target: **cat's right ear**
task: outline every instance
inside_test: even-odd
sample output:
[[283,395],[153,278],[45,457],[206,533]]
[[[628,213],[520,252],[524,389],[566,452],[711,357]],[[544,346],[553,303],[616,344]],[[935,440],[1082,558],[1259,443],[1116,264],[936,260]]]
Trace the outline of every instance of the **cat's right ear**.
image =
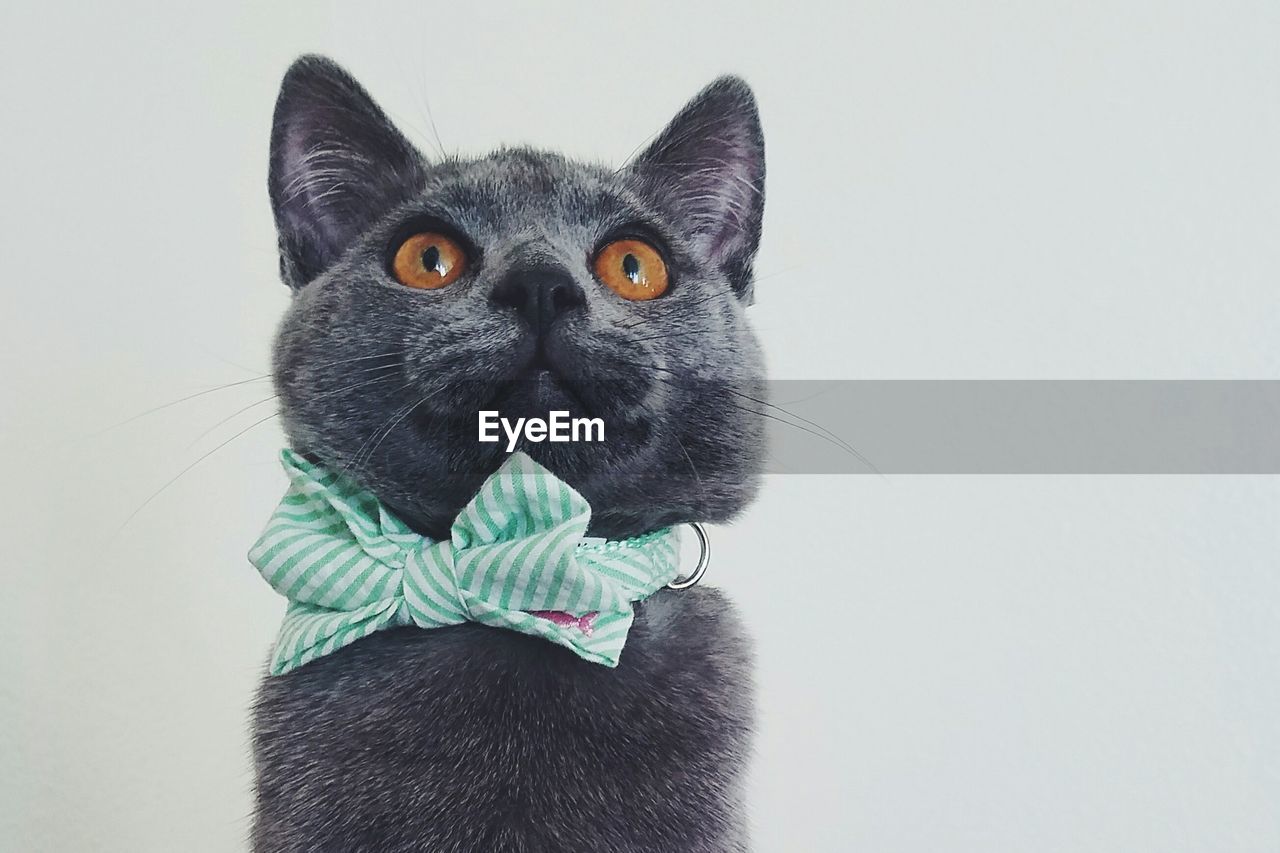
[[278,231],[282,279],[292,288],[301,288],[330,267],[371,223],[420,189],[426,168],[421,153],[399,132],[363,88],[338,65],[323,56],[304,56],[295,61],[284,77],[274,113],[269,170],[269,192]]
[[764,142],[755,99],[749,86],[740,78],[727,75],[716,80],[690,101],[628,169],[640,180],[643,191],[665,208],[727,274],[731,286],[748,305],[752,298],[752,265],[760,241],[763,217],[765,165]]

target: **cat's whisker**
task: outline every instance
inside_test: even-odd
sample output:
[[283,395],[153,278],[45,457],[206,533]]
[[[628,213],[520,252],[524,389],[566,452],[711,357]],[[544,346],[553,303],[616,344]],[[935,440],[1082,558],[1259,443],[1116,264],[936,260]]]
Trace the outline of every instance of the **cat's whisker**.
[[[630,343],[639,343],[695,336],[708,336],[707,330],[696,330],[694,331],[676,332],[631,339]],[[765,331],[760,329],[756,329],[756,331]]]
[[351,390],[391,376],[400,370],[400,363],[363,368],[357,371],[352,371],[350,375],[377,374],[376,376],[341,388],[327,390],[316,396],[321,398]]
[[[822,424],[799,415],[778,405],[772,403],[732,389],[728,389],[737,396],[769,408],[793,418],[818,430],[815,435],[843,449],[852,455],[873,472],[883,477],[882,472],[863,454],[859,451],[849,442]],[[808,432],[812,432],[796,424],[789,424]],[[789,423],[775,417],[774,419],[784,423]]]
[[812,420],[799,415],[774,403],[734,390],[728,389],[741,397],[767,407],[818,429],[830,439],[838,442],[847,450],[856,456],[876,473],[880,473],[870,461],[853,447],[850,443],[828,428]]
[[[146,507],[187,473],[214,453],[257,426],[279,416],[281,412],[277,411],[256,421],[217,445],[187,466],[150,496],[126,518],[120,529],[124,527]],[[398,363],[363,368],[351,374],[372,373],[376,375],[352,384],[318,394],[312,399],[317,399],[343,393],[374,384],[393,377],[399,366]],[[219,427],[240,415],[258,406],[278,399],[279,394],[274,394],[239,409],[200,434],[188,445],[188,449]],[[334,365],[367,359],[394,355],[394,352],[335,361]],[[258,381],[271,377],[257,377]],[[235,385],[256,380],[246,380]],[[207,389],[203,394],[217,389]]]
[[185,449],[190,449],[200,442],[203,438],[238,416],[265,403],[278,399],[279,394],[272,394],[271,396],[261,399],[239,409],[234,412],[200,433],[187,445]]
[[128,515],[117,531],[118,534],[142,511],[186,474],[211,456],[251,430],[260,425],[279,416],[281,412],[277,411],[256,421],[233,435],[202,455],[194,461],[185,467],[153,493]]
[[[823,425],[769,402],[729,387],[725,385],[723,389],[743,399],[774,410],[814,428],[810,430],[800,424],[791,422],[765,412],[739,406],[733,406],[740,410],[763,416],[813,435],[843,450],[856,458],[874,473],[882,477],[883,473],[866,457],[847,441]],[[678,372],[651,363],[648,368],[679,377]]]
[[[368,374],[378,374],[376,379],[381,379],[394,374],[401,366],[397,363],[363,368],[349,372],[348,376],[356,376]],[[315,398],[321,398],[358,388],[374,380],[366,379],[351,385],[325,391],[315,396]]]
[[[312,400],[320,399],[365,387],[391,377],[398,365],[384,365],[352,372],[356,374],[383,371],[388,371],[383,375],[378,375],[344,387],[329,390],[311,397]],[[239,415],[258,406],[279,398],[277,393],[240,408],[202,432],[186,446],[189,450],[203,438],[224,424],[232,420]]]
[[693,330],[695,331],[676,332],[631,339],[629,343],[641,343],[695,336],[707,336],[706,330]]
[[753,276],[753,282],[756,283],[799,270],[803,269],[803,265],[793,265],[793,266],[760,275]]
[[[273,378],[269,372],[252,377],[204,389],[151,408],[92,433],[88,437],[97,437],[149,416],[186,402],[220,391],[269,380]],[[391,351],[389,352],[336,360],[316,367],[321,369],[369,359],[393,357],[398,353]]]
[[620,174],[630,168],[636,156],[659,136],[664,127],[659,127],[637,145],[631,151],[614,172],[615,175]]
[[434,140],[423,129],[418,123],[405,117],[403,113],[394,112],[384,109],[390,117],[394,119],[401,127],[406,127],[421,139],[435,147],[441,158],[446,157],[443,147],[439,143],[439,137],[437,132]]
[[397,416],[380,433],[359,464],[363,464],[372,459],[374,454],[383,441],[394,431],[396,427],[413,413],[419,407],[427,401],[432,394],[428,394],[420,398]]
[[[704,297],[693,301],[684,306],[686,308],[692,308],[710,301],[728,295],[723,292],[716,292]],[[617,328],[628,329],[632,329],[651,322],[644,317],[637,317],[634,322],[617,324]]]
[[673,431],[672,436],[687,462],[694,476],[697,486],[697,490],[700,497],[703,491],[703,484],[702,479],[692,458],[684,444]]
[[[406,410],[406,406],[397,409],[372,433],[364,440],[353,455],[349,457],[341,472],[345,475],[354,472],[364,461],[364,452],[374,438],[383,432],[384,428],[393,428],[398,422],[399,415]],[[410,380],[397,389],[395,393],[400,393],[412,387],[414,382]],[[423,397],[418,402],[407,408],[413,409],[427,398]]]
[[874,473],[883,478],[883,473],[861,454],[841,441],[834,440],[821,432],[810,429],[767,412],[732,403],[726,402],[729,407],[783,424],[813,436],[841,450],[857,459]]
[[[418,71],[414,88],[416,98],[426,114],[431,132],[430,136],[425,132],[416,121],[408,122],[401,115],[393,116],[402,125],[406,124],[427,143],[432,144],[442,160],[449,160],[448,155],[438,130],[426,93],[430,87],[431,82],[428,78],[422,54],[414,52],[413,56],[417,59]],[[402,61],[398,63],[403,74],[410,76]]]
[[97,437],[150,415],[168,409],[181,403],[196,399],[215,392],[271,379],[270,373],[205,389],[149,409],[90,434],[90,437]]
[[[311,400],[322,399],[375,384],[385,379],[392,378],[399,364],[376,366],[351,372],[353,376],[366,373],[375,373],[379,374],[356,383],[335,389],[328,390],[310,397]],[[277,392],[268,397],[250,404],[232,413],[201,433],[188,445],[188,449],[196,444],[207,435],[244,412],[270,401],[280,398]]]
[[[362,456],[363,449],[373,437],[368,438],[343,470],[344,474],[369,461],[378,447],[393,430],[419,407],[435,396],[449,389],[449,385],[444,385],[423,396],[405,410],[398,410],[392,417],[392,421],[383,429],[381,428],[373,434],[379,436],[373,446]],[[414,383],[410,382],[399,390],[403,390]]]
[[424,108],[436,145],[442,160],[448,160],[449,156],[438,129],[429,100],[425,93],[427,87],[423,87],[418,90],[420,99]]
[[[398,351],[393,350],[387,352],[371,354],[336,360],[325,363],[320,363],[313,368],[316,370],[323,370],[332,367],[362,361],[381,358],[392,358],[398,355]],[[394,342],[385,342],[389,344]]]

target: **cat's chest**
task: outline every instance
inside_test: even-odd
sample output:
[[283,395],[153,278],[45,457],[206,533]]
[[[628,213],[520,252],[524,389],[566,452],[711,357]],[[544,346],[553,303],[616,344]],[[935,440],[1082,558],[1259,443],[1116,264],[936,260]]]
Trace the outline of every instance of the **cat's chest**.
[[630,816],[637,808],[664,818],[639,830],[652,836],[633,840],[664,849],[738,849],[730,846],[680,846],[672,832],[698,833],[693,820],[729,831],[748,745],[751,706],[746,641],[722,598],[713,589],[662,594],[642,606],[617,669],[605,668],[532,637],[471,625],[425,632],[411,628],[382,632],[286,676],[266,679],[257,710],[255,745],[259,777],[259,834],[271,825],[317,843],[320,833],[351,833],[393,850],[404,839],[432,832],[436,849],[504,849],[495,833],[514,832],[509,850],[538,849],[517,844],[534,836],[597,843],[605,836],[619,844],[638,831]]

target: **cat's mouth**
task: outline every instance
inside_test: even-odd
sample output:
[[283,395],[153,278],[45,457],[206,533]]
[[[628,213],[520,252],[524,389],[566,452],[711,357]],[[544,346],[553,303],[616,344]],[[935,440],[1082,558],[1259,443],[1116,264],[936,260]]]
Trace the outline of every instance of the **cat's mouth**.
[[564,410],[575,416],[593,416],[592,408],[572,380],[568,379],[540,352],[518,374],[515,378],[501,384],[495,395],[494,401],[504,411],[510,409],[512,414],[519,416],[544,416],[551,410]]
[[[530,341],[500,352],[486,364],[484,358],[457,366],[471,375],[455,376],[425,365],[413,372],[423,380],[405,400],[392,404],[411,410],[405,421],[417,429],[420,439],[447,435],[451,445],[465,446],[475,444],[479,421],[496,417],[508,423],[547,421],[553,416],[573,423],[580,419],[601,422],[609,454],[616,458],[645,445],[654,424],[664,419],[663,395],[649,372],[633,368],[627,371],[615,358],[578,350],[561,340],[547,349]],[[583,442],[574,441],[554,447],[556,460],[562,468],[598,463],[599,447]],[[413,398],[419,395],[424,402],[415,408]],[[542,454],[554,453],[545,445],[538,448]]]
[[535,348],[533,355],[521,373],[532,375],[542,372],[555,373],[555,368],[542,342],[539,342]]

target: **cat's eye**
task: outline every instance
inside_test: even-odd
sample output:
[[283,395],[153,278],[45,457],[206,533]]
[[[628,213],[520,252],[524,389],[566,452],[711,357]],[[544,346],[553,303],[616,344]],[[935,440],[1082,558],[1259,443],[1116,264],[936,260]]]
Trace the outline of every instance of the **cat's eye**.
[[453,283],[461,276],[467,265],[466,253],[458,243],[443,234],[432,232],[422,232],[409,237],[402,243],[396,252],[392,265],[393,274],[400,283],[409,287],[424,289],[438,289]]
[[593,266],[595,274],[599,280],[625,299],[636,301],[650,300],[662,295],[669,287],[669,276],[667,266],[660,253],[654,247],[643,241],[634,239],[623,239],[609,243],[596,255]]

